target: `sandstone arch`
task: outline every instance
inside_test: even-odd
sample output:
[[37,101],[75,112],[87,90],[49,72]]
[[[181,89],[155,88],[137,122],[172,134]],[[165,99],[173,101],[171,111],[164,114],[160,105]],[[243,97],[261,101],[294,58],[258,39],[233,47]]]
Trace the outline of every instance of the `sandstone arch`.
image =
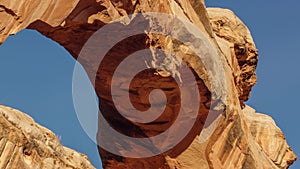
[[[222,63],[225,68],[226,80],[229,84],[227,89],[228,95],[228,103],[216,130],[211,138],[204,143],[199,143],[197,139],[203,124],[196,125],[190,138],[183,141],[174,151],[151,158],[137,159],[124,158],[114,155],[99,148],[104,168],[200,168],[224,168],[287,168],[295,160],[295,156],[283,138],[277,136],[281,132],[267,116],[256,114],[254,110],[243,104],[248,98],[251,88],[256,82],[255,70],[257,62],[257,52],[249,30],[231,11],[222,9],[206,9],[203,0],[171,0],[167,1],[151,0],[135,0],[129,1],[117,0],[113,1],[89,0],[55,0],[44,2],[37,0],[33,2],[25,0],[17,2],[2,0],[0,4],[0,43],[4,42],[7,37],[25,28],[36,30],[62,45],[76,59],[85,43],[93,33],[111,21],[130,14],[141,12],[159,12],[180,15],[187,18],[206,34],[217,50],[222,59]],[[128,43],[133,43],[133,51],[142,47],[135,42],[143,42],[144,46],[151,45],[165,47],[161,42],[163,38],[145,35],[132,38]],[[267,148],[268,144],[257,132],[266,128],[272,128],[263,136],[276,141],[271,142],[276,149],[272,150]],[[92,65],[87,58],[83,64],[88,73]],[[207,78],[196,72],[200,78],[199,82],[209,83]],[[158,125],[154,128],[146,129],[138,128],[143,133],[162,127]],[[202,85],[203,95],[210,93],[209,87]],[[156,44],[146,44],[149,39],[157,39]],[[200,110],[204,115],[207,109]],[[117,57],[114,52],[111,57]],[[120,120],[114,116],[113,120]],[[101,98],[100,91],[97,93]],[[129,130],[124,132],[133,132]]]

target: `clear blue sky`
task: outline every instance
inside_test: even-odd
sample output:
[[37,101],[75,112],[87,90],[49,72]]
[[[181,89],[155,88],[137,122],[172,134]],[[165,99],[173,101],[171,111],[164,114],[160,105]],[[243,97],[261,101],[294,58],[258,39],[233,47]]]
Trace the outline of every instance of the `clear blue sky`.
[[[61,141],[64,145],[77,150],[88,155],[94,165],[99,169],[101,165],[96,146],[88,137],[82,129],[78,121],[74,110],[72,98],[72,74],[74,66],[74,61],[68,53],[61,47],[52,41],[42,36],[35,31],[25,30],[9,38],[4,44],[0,46],[0,75],[1,79],[0,90],[0,103],[19,109],[31,115],[37,122],[53,131],[53,132],[62,137]],[[300,2],[296,0],[282,1],[277,0],[269,1],[254,0],[250,1],[240,0],[208,0],[206,6],[225,7],[231,9],[249,26],[260,53],[258,71],[258,83],[253,89],[252,96],[248,103],[258,111],[269,115],[273,117],[286,136],[289,144],[298,155],[300,154],[300,141],[299,128],[300,128],[298,107],[300,79],[299,70],[300,59],[299,54],[300,45],[299,20],[300,14],[299,10]],[[295,169],[300,168],[300,162],[297,162],[290,168]]]

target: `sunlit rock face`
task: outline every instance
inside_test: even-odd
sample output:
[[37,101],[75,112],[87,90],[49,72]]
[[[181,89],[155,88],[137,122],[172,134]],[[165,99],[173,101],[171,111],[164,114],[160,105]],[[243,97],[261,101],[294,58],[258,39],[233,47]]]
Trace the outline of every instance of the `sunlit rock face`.
[[47,169],[60,168],[67,168],[72,169],[79,168],[94,169],[86,156],[80,153],[63,146],[60,144],[59,140],[54,133],[38,124],[30,117],[24,113],[8,107],[0,106],[0,152],[1,156],[0,165],[1,168],[14,169],[32,169],[43,168]]
[[[104,168],[144,168],[148,169],[159,168],[173,169],[186,168],[250,168],[288,168],[296,159],[295,155],[287,144],[285,138],[280,130],[268,116],[259,114],[243,103],[249,99],[251,88],[256,84],[256,76],[255,71],[258,59],[258,53],[249,30],[241,20],[230,10],[214,8],[206,9],[203,0],[170,0],[166,1],[154,0],[132,0],[126,1],[118,0],[110,1],[90,0],[72,1],[54,0],[44,4],[37,0],[33,3],[25,0],[16,3],[9,1],[0,1],[0,42],[4,42],[8,36],[26,28],[33,29],[38,31],[62,45],[67,50],[82,64],[89,76],[99,98],[99,107],[102,114],[113,129],[129,137],[140,138],[150,138],[158,135],[174,125],[182,107],[181,100],[186,99],[186,103],[199,106],[196,110],[196,116],[185,116],[179,125],[183,126],[193,121],[192,126],[185,132],[185,128],[178,127],[176,132],[170,132],[161,142],[165,141],[163,146],[170,147],[167,151],[152,157],[134,158],[120,155],[127,149],[138,150],[142,155],[154,150],[144,148],[153,146],[155,142],[147,142],[139,141],[134,144],[125,140],[121,144],[116,144],[119,140],[115,136],[102,137],[107,131],[103,124],[99,123],[97,140],[100,145],[109,146],[114,153],[99,145],[99,152]],[[111,35],[126,35],[127,31],[119,28],[127,24],[137,29],[145,27],[143,33],[136,34],[120,41],[107,52],[100,65],[95,60],[93,51],[82,55],[82,50],[90,37],[98,30],[104,27],[113,21],[117,22],[114,29],[110,30]],[[191,35],[194,31],[183,24],[177,24],[175,30],[171,23],[145,16],[140,18],[133,14],[155,12],[167,14],[188,20],[199,30],[219,59],[216,67],[222,67],[222,72],[212,71],[215,75],[212,79],[206,66],[212,64],[210,55],[205,55],[200,59],[189,47],[197,42]],[[113,96],[110,89],[114,88],[127,89],[130,100],[134,108],[140,111],[146,111],[151,108],[160,110],[159,106],[164,102],[162,98],[166,98],[166,104],[161,116],[149,123],[138,123],[123,117],[118,110],[118,104],[123,104],[128,97],[118,92]],[[139,72],[131,79],[125,75],[114,81],[114,73],[123,60],[134,53],[145,49],[150,51],[150,60],[142,60],[149,68]],[[178,59],[169,59],[159,62],[153,49],[159,49],[165,51],[165,58],[169,58],[167,52],[176,55]],[[116,40],[114,36],[104,35],[89,42],[96,44],[103,40],[109,44]],[[166,35],[151,33],[154,28],[164,33],[169,32],[174,36],[180,37],[185,36],[186,43],[182,43],[176,39]],[[171,140],[184,131],[186,135],[174,146],[166,140]],[[184,95],[185,91],[192,88],[193,81],[197,86],[197,91],[191,94]],[[154,100],[148,99],[155,88],[161,91]],[[220,91],[227,94],[217,99],[212,96]],[[177,72],[177,67],[182,66],[183,62],[187,63],[187,68]],[[141,59],[132,59],[132,65],[140,65]],[[185,78],[189,71],[193,72],[194,78]],[[196,44],[196,49],[205,51],[203,46]],[[116,21],[129,15],[126,21]],[[217,117],[210,118],[209,113],[214,113]],[[215,106],[221,101],[222,106]],[[187,85],[179,85],[183,81]],[[131,112],[125,108],[123,112]],[[128,66],[127,72],[132,71]],[[211,120],[207,125],[206,120]],[[129,119],[135,116],[131,114]]]

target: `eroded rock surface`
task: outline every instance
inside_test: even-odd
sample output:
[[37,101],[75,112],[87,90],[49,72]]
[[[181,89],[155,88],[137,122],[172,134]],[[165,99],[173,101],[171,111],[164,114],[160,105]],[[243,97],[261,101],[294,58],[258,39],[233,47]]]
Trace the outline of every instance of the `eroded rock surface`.
[[[189,63],[189,66],[197,76],[196,78],[201,99],[199,103],[200,107],[195,124],[184,139],[176,146],[167,152],[154,157],[134,159],[115,155],[99,147],[99,152],[105,168],[143,168],[147,169],[160,168],[172,169],[187,168],[213,168],[217,169],[224,168],[260,168],[267,169],[288,168],[297,158],[287,143],[282,133],[268,116],[259,114],[244,104],[250,95],[251,88],[256,82],[256,76],[255,72],[258,53],[249,30],[242,21],[229,10],[216,8],[206,9],[203,0],[131,0],[127,1],[119,0],[93,0],[69,1],[57,0],[49,1],[52,7],[37,0],[32,3],[25,0],[15,3],[3,0],[0,3],[0,42],[4,42],[7,37],[25,28],[35,29],[63,46],[77,59],[83,46],[93,33],[110,22],[131,14],[143,12],[160,12],[184,18],[188,20],[201,30],[217,52],[224,71],[224,76],[220,76],[220,72],[216,72],[215,80],[209,79],[208,72],[205,68],[204,63],[208,63],[211,58],[207,57],[201,62],[191,50],[186,45],[166,36],[161,36],[147,32],[124,40],[106,54],[106,59],[103,64],[111,65],[100,69],[93,58],[85,57],[78,59],[85,69],[93,82],[93,72],[97,70],[95,88],[100,100],[100,108],[103,114],[112,126],[118,131],[129,136],[140,137],[148,137],[159,134],[171,125],[176,115],[171,114],[178,111],[177,102],[170,102],[164,114],[153,123],[143,125],[126,120],[118,114],[110,94],[110,89],[112,78],[112,73],[122,59],[138,50],[158,48],[172,53]],[[170,75],[152,70],[142,72],[137,75],[133,84],[130,88],[132,96],[132,101],[136,108],[143,109],[150,105],[146,98],[152,88],[159,88],[168,93],[171,101],[178,92],[178,88],[173,84]],[[226,94],[226,98],[219,98],[226,106],[214,111],[222,113],[210,123],[212,127],[204,126],[210,107],[216,103],[211,97],[215,92],[211,86],[223,81]],[[121,153],[122,147],[114,144],[114,138],[101,138],[102,129],[100,123],[98,141],[105,142]],[[159,28],[161,22],[145,18],[144,23]],[[202,139],[201,131],[213,134],[207,139]],[[179,34],[187,30],[183,27],[178,27],[175,33]],[[128,20],[129,24],[140,24],[133,17]],[[101,37],[109,42],[113,39],[108,35]],[[158,79],[163,79],[158,85],[150,83]],[[193,97],[189,95],[188,99],[193,103]],[[116,35],[127,32],[115,31]],[[174,137],[177,133],[172,133],[168,137]],[[153,86],[145,88],[148,82]],[[169,64],[179,64],[173,60]],[[164,28],[165,33],[170,30]],[[185,122],[189,122],[189,118]]]
[[24,113],[8,107],[0,106],[0,168],[7,169],[56,169],[61,168],[76,169],[80,169],[84,168],[89,169],[94,169],[86,156],[82,154],[61,145],[58,139],[54,133],[38,124],[30,117]]

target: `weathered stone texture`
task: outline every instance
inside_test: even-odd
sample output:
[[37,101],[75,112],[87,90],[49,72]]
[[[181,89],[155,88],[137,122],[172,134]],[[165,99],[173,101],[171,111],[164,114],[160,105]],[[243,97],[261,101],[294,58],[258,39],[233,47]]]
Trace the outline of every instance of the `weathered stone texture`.
[[[256,76],[255,71],[258,59],[258,53],[249,30],[241,20],[230,10],[216,8],[206,9],[203,0],[104,0],[53,0],[48,2],[22,0],[17,2],[0,0],[0,42],[2,43],[8,36],[26,28],[37,30],[60,44],[67,49],[76,60],[83,46],[92,34],[105,25],[124,16],[141,12],[160,12],[178,16],[188,20],[204,33],[218,53],[226,77],[216,76],[214,81],[210,81],[202,63],[195,58],[195,53],[187,51],[185,45],[169,38],[146,33],[140,36],[135,36],[119,44],[118,48],[114,49],[108,53],[107,63],[116,66],[119,61],[131,53],[141,49],[150,48],[159,48],[173,52],[184,60],[190,60],[190,66],[198,76],[197,81],[201,97],[199,116],[189,135],[177,146],[170,151],[152,158],[134,159],[119,157],[99,148],[104,168],[140,168],[151,169],[155,168],[178,169],[219,168],[270,169],[287,168],[296,160],[296,156],[286,142],[285,137],[270,117],[257,113],[251,108],[243,104],[250,96],[251,88],[256,84]],[[20,163],[25,166],[33,163],[40,166],[45,165],[53,165],[54,161],[60,161],[59,165],[71,165],[78,166],[78,160],[67,159],[71,151],[60,146],[54,141],[56,150],[49,149],[47,139],[44,135],[50,131],[39,132],[39,135],[31,135],[27,136],[46,140],[42,142],[38,142],[33,139],[19,139],[18,130],[12,128],[2,128],[1,134],[3,135],[0,145],[1,156],[0,166],[6,165],[9,159],[23,158]],[[111,106],[112,101],[111,97],[107,97],[110,89],[111,76],[114,67],[112,66],[97,74],[95,89],[102,103],[107,103],[103,108],[104,115],[111,120],[111,124],[120,131],[129,135],[136,135],[150,136],[165,129],[162,123],[157,123],[146,127],[124,121]],[[226,104],[221,116],[212,123],[216,128],[205,128],[207,132],[213,132],[212,136],[203,142],[199,141],[201,133],[210,105],[215,103],[209,96],[213,93],[210,84],[223,80],[226,82]],[[80,62],[86,70],[91,78],[93,70],[98,70],[98,65],[94,65],[94,61],[89,58],[81,58]],[[136,84],[140,85],[154,77],[150,76],[146,79],[151,72],[145,72],[136,78]],[[177,93],[177,88],[170,83],[171,79],[166,78],[163,82],[171,95]],[[165,116],[159,121],[169,122],[173,120],[173,116]],[[142,93],[145,89],[132,87],[133,93]],[[31,153],[22,152],[27,144]],[[46,148],[36,149],[32,148],[35,144]],[[173,111],[177,109],[175,105],[168,107]],[[57,158],[52,157],[54,152],[59,154]],[[3,125],[8,125],[3,116]],[[109,141],[110,146],[115,146],[113,141]],[[28,124],[37,125],[29,120]],[[140,102],[136,104],[144,105],[148,104]],[[180,32],[185,29],[181,28],[176,31]],[[109,42],[109,37],[103,37]],[[103,132],[100,125],[99,132]],[[80,160],[84,156],[78,155]],[[87,162],[81,164],[89,166]],[[8,141],[9,139],[18,141]]]
[[0,106],[0,168],[3,169],[51,169],[65,168],[72,169],[81,169],[83,168],[90,169],[94,168],[88,160],[87,156],[63,146],[60,144],[59,140],[54,133],[38,124],[30,117],[24,113],[8,107]]

